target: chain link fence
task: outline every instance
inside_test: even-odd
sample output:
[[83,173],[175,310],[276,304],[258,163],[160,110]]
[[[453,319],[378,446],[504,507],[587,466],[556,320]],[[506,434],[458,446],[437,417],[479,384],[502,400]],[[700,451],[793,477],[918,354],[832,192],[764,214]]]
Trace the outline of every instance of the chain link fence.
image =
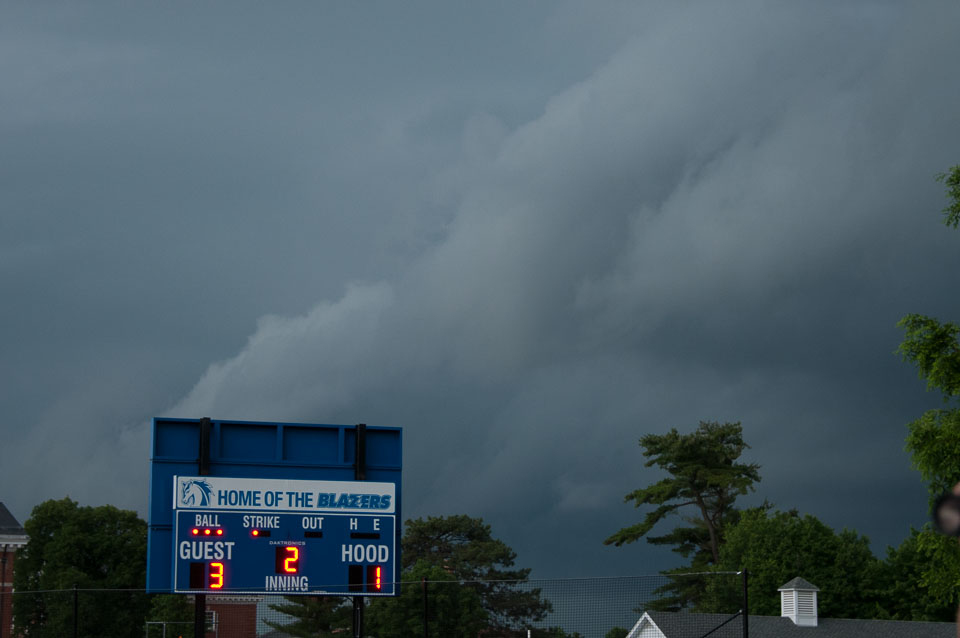
[[[397,597],[342,598],[338,597],[209,594],[205,596],[204,638],[285,638],[299,637],[352,638],[358,635],[368,638],[629,638],[663,635],[673,638],[745,638],[743,576],[737,572],[627,577],[513,581],[403,581]],[[149,595],[142,591],[70,589],[55,591],[13,593],[14,618],[11,632],[8,619],[0,638],[139,638],[195,638],[196,614],[195,597],[187,595]],[[362,613],[357,614],[355,602],[362,604]],[[355,633],[358,622],[363,633]]]

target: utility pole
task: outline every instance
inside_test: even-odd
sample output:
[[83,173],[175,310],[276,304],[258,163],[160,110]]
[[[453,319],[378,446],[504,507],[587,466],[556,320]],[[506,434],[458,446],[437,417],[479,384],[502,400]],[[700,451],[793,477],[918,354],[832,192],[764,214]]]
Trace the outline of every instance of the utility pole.
[[0,572],[0,638],[4,638],[6,621],[5,614],[5,598],[7,566],[7,556],[9,545],[5,544],[4,543],[3,548]]

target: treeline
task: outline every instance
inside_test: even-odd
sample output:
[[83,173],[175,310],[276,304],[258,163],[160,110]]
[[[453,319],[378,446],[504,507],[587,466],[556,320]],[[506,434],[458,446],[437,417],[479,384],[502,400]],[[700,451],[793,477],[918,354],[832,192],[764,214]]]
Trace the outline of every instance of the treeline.
[[[605,543],[619,545],[644,538],[652,544],[668,546],[688,560],[686,565],[666,573],[674,577],[647,609],[723,612],[738,608],[743,592],[720,579],[689,577],[688,573],[749,570],[750,613],[761,615],[780,615],[778,588],[798,575],[820,587],[819,613],[826,617],[843,618],[952,621],[957,607],[957,593],[953,587],[936,587],[937,577],[955,583],[960,571],[947,572],[955,564],[943,559],[960,554],[956,541],[936,533],[930,526],[914,531],[896,548],[889,548],[885,558],[873,555],[868,538],[850,529],[837,532],[813,516],[793,510],[779,511],[769,504],[744,510],[736,508],[736,498],[753,490],[760,479],[758,465],[738,462],[745,447],[740,423],[701,422],[695,432],[683,434],[673,430],[664,435],[647,435],[640,440],[649,464],[663,468],[669,476],[652,485],[627,495],[627,500],[654,507],[641,522],[611,535]],[[665,535],[651,536],[652,527],[671,512],[684,509],[697,513]]]
[[[749,569],[750,613],[779,615],[778,587],[798,575],[820,587],[819,606],[823,616],[910,620],[953,621],[960,598],[960,544],[936,532],[930,524],[911,530],[905,540],[882,557],[874,556],[865,537],[852,530],[836,532],[812,516],[793,511],[779,511],[769,504],[742,512],[734,506],[736,498],[754,490],[760,479],[759,466],[739,461],[746,446],[739,423],[701,422],[695,433],[681,434],[675,428],[665,435],[646,435],[639,442],[648,465],[664,470],[666,478],[626,495],[637,507],[652,506],[641,522],[612,534],[604,543],[620,545],[644,538],[651,544],[668,546],[690,562],[668,574]],[[941,393],[942,406],[929,410],[907,426],[906,449],[928,487],[931,508],[938,497],[960,483],[960,326],[919,314],[910,314],[898,323],[905,333],[898,352],[906,362],[914,365],[929,389]],[[703,579],[675,577],[650,608],[718,611],[731,608],[739,592],[724,592]],[[947,187],[948,206],[943,209],[945,226],[956,229],[960,223],[960,164],[936,178]],[[666,515],[676,511],[687,513],[686,524],[657,537],[650,534]]]

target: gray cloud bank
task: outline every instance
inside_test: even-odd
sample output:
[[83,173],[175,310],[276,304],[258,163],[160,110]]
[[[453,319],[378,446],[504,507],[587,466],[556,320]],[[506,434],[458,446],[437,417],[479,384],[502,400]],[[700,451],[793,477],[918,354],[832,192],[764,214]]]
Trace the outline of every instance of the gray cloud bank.
[[[901,337],[894,323],[909,311],[956,318],[957,237],[938,224],[943,192],[931,177],[960,160],[956,117],[960,87],[950,80],[959,52],[954,4],[776,3],[628,10],[579,24],[576,5],[520,16],[512,27],[505,7],[483,24],[505,29],[503,46],[468,38],[463,48],[447,49],[466,25],[447,11],[425,26],[402,20],[404,34],[452,32],[445,38],[388,38],[400,53],[390,62],[359,54],[346,35],[319,51],[304,32],[284,38],[233,17],[226,48],[255,35],[270,41],[263,59],[242,55],[233,68],[214,40],[206,63],[227,77],[187,68],[185,54],[159,35],[136,44],[103,39],[78,52],[93,79],[107,66],[151,70],[150,83],[170,83],[173,95],[161,105],[120,107],[116,147],[98,141],[101,103],[87,122],[26,110],[27,98],[8,98],[21,111],[3,118],[4,137],[24,143],[6,199],[3,287],[24,313],[4,312],[11,356],[2,366],[12,418],[3,427],[2,465],[25,483],[0,495],[22,519],[37,501],[65,495],[145,510],[147,439],[144,417],[156,415],[389,425],[405,428],[405,516],[463,512],[484,517],[541,577],[644,573],[666,567],[672,559],[649,547],[605,548],[601,539],[638,516],[621,497],[651,479],[636,442],[643,433],[694,428],[698,420],[740,420],[764,478],[757,496],[869,534],[879,546],[898,543],[924,517],[925,494],[902,449],[906,422],[936,400],[892,353]],[[295,53],[342,53],[343,70],[321,61],[329,93],[311,114]],[[49,142],[69,157],[39,147],[32,119],[61,132]],[[176,141],[165,135],[172,113],[188,115]],[[261,84],[232,96],[232,74]],[[215,82],[199,100],[188,90],[205,77]],[[91,176],[107,189],[87,192],[82,181]],[[186,30],[186,48],[203,40]],[[90,100],[120,91],[107,85]],[[553,70],[548,53],[572,76]]]

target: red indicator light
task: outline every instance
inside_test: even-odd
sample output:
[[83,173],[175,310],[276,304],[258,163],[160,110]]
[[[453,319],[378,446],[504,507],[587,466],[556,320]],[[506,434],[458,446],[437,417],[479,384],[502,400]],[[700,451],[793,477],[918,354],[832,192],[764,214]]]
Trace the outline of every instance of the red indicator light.
[[204,531],[204,535],[208,535],[207,536],[211,535],[212,531],[209,529],[205,529]]
[[218,528],[216,531],[216,535],[220,536],[224,535],[222,534],[224,533],[222,528]]
[[199,535],[200,532],[198,528],[193,528],[191,532],[194,535]]
[[253,531],[252,529],[251,535],[255,537],[259,536],[260,533],[259,530],[255,529]]

